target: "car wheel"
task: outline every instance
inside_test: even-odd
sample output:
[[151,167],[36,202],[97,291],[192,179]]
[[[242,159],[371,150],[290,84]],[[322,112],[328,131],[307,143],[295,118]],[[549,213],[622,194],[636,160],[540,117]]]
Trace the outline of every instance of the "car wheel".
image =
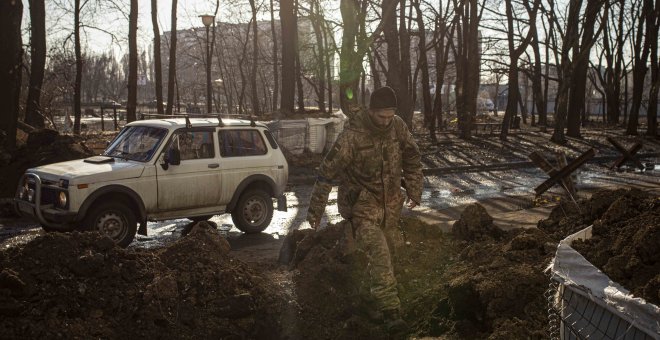
[[110,203],[103,203],[92,209],[88,214],[85,220],[84,226],[87,231],[98,231],[112,239],[118,245],[122,247],[126,247],[133,241],[137,228],[137,222],[134,214],[126,205],[119,203],[114,202]]
[[233,222],[238,229],[246,233],[259,233],[266,229],[270,223],[273,215],[273,204],[270,195],[265,191],[258,189],[250,189],[241,194],[236,206],[231,213]]
[[197,222],[206,221],[213,217],[215,215],[205,215],[203,216],[187,217],[187,219],[192,220],[190,221]]

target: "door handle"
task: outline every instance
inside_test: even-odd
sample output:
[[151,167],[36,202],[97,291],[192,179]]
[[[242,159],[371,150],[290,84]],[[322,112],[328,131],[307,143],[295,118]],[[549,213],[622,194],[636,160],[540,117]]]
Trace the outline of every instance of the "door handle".
[[211,163],[213,164],[208,164],[208,168],[218,168],[219,166],[219,164],[215,163]]

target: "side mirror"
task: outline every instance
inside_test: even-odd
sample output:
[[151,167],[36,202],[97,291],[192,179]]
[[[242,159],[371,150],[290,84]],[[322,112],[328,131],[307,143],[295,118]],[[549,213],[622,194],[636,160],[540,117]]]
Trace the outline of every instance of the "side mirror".
[[180,163],[180,151],[177,149],[169,149],[167,153],[164,155],[163,159],[163,163],[160,164],[163,170],[168,170],[170,164],[173,165],[179,165]]
[[177,148],[173,148],[169,150],[167,155],[166,156],[166,162],[167,162],[172,165],[180,165],[180,150],[176,149]]

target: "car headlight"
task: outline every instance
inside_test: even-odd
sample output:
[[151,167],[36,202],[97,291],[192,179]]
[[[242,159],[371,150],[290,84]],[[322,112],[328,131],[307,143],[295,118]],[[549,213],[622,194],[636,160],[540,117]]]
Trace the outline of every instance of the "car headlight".
[[66,207],[67,201],[67,197],[66,193],[62,191],[62,192],[59,193],[58,198],[58,202],[59,206],[63,208]]

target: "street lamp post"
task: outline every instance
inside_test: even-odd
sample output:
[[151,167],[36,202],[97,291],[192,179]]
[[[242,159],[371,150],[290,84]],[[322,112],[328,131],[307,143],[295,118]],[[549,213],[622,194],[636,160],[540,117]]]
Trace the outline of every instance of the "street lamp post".
[[[219,93],[218,97],[218,101],[216,104],[218,109],[218,113],[222,113],[223,112],[222,103],[222,93]],[[219,90],[223,83],[223,79],[220,78],[213,81],[216,85],[216,89],[217,87]]]
[[209,29],[212,24],[214,20],[214,15],[200,15],[203,23],[206,28],[206,74],[206,81],[207,93],[206,97],[207,101],[207,114],[211,113],[212,109],[212,95],[211,72],[211,56],[209,38]]

